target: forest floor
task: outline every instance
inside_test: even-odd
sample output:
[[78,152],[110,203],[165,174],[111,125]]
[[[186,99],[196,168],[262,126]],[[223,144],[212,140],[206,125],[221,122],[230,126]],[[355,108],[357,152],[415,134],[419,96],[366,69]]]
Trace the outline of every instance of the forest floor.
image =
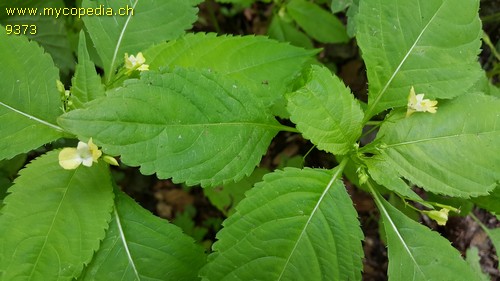
[[[157,180],[154,176],[144,177],[135,169],[116,171],[121,187],[143,206],[159,216],[176,221],[190,234],[205,244],[207,248],[214,242],[217,226],[225,218],[223,214],[210,204],[199,187],[186,188],[166,180]],[[192,31],[239,35],[254,34],[265,35],[272,12],[272,4],[253,4],[249,9],[233,10],[231,5],[222,5],[207,0],[200,8],[200,19],[196,24]],[[345,179],[346,185],[358,212],[365,237],[363,243],[365,256],[364,261],[363,280],[387,280],[387,249],[380,237],[377,210],[371,196],[367,193],[353,186]],[[471,247],[478,247],[480,260],[483,271],[491,275],[494,280],[500,280],[500,273],[498,269],[498,259],[492,244],[485,232],[471,216],[455,216],[450,218],[446,226],[439,226],[425,216],[420,219],[421,223],[437,231],[449,240],[464,256],[467,249]],[[366,100],[367,82],[364,65],[354,39],[347,44],[337,45],[315,45],[323,49],[319,55],[319,60],[327,65],[337,69],[337,74],[352,90],[355,95],[362,100]],[[312,167],[334,168],[336,162],[332,156],[315,149],[309,141],[302,139],[300,135],[288,133],[279,133],[273,141],[268,152],[263,158],[260,166],[272,170],[280,166],[285,159],[306,155],[305,164]],[[497,16],[500,11],[500,0],[481,1],[481,16],[483,20],[483,28],[494,44],[500,41],[500,21]],[[500,227],[500,223],[496,217],[480,209],[474,208],[472,213],[489,228]],[[484,46],[480,59],[486,71],[491,67],[491,56],[488,46]],[[496,19],[491,20],[491,15],[497,15]]]

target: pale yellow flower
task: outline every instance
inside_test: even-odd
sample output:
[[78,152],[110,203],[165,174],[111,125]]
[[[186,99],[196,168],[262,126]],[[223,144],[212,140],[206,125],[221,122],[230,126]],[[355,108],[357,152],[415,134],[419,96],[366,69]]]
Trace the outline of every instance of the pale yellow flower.
[[437,108],[436,106],[438,102],[434,100],[424,99],[424,94],[420,94],[416,95],[415,92],[413,85],[410,90],[410,93],[408,97],[407,111],[406,118],[415,112],[425,112],[436,113]]
[[434,210],[428,211],[424,211],[425,214],[430,218],[436,221],[438,225],[444,226],[446,223],[448,219],[448,217],[449,209],[445,208],[442,208],[442,209],[438,211]]
[[82,164],[87,167],[91,167],[94,162],[97,163],[97,160],[101,157],[102,153],[98,148],[92,141],[91,137],[88,142],[89,143],[79,142],[76,148],[65,148],[60,151],[59,156],[59,163],[63,168],[68,170],[75,169]]
[[141,51],[136,55],[138,56],[130,55],[129,57],[128,53],[125,53],[125,68],[128,69],[128,73],[129,73],[135,70],[144,71],[150,70],[149,69],[149,65],[144,63],[146,62],[146,61]]

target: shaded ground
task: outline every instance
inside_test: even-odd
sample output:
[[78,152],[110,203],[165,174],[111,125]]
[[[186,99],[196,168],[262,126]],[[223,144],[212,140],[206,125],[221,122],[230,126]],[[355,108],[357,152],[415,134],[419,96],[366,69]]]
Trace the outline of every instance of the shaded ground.
[[[223,214],[211,205],[199,187],[189,188],[176,185],[167,180],[158,180],[154,177],[144,177],[135,169],[116,171],[116,177],[120,179],[120,186],[146,208],[162,217],[172,220],[179,216],[183,211],[188,210],[195,223],[187,232],[203,241],[207,248],[214,240],[217,226],[224,218]],[[199,31],[238,34],[265,34],[272,11],[272,6],[267,4],[255,4],[250,8],[242,10],[233,10],[231,5],[219,5],[212,1],[208,1],[201,6],[199,22],[194,26],[194,31]],[[365,254],[363,280],[387,280],[387,253],[386,248],[379,235],[378,220],[379,215],[372,199],[368,194],[354,187],[346,179],[345,181],[358,213],[365,237],[363,245]],[[500,274],[497,269],[498,259],[490,241],[482,229],[470,216],[450,218],[446,227],[439,227],[432,221],[427,218],[421,218],[422,223],[439,232],[445,237],[464,255],[466,250],[472,246],[478,247],[483,271],[492,275],[494,280],[500,280]],[[337,73],[352,90],[356,96],[362,100],[366,100],[366,88],[367,82],[364,65],[361,59],[354,40],[345,45],[316,45],[324,48],[319,57],[322,62],[337,69]],[[273,170],[280,164],[285,156],[306,155],[313,145],[296,134],[280,133],[273,141],[267,154],[260,165]],[[498,16],[500,9],[500,1],[481,1],[481,16],[484,20],[484,29],[494,43],[500,41],[500,20]],[[315,167],[331,168],[336,165],[333,156],[314,149],[305,158],[306,166]],[[474,209],[475,216],[487,226],[491,228],[500,226],[500,222],[492,215],[479,209]],[[480,59],[485,69],[489,70],[494,67],[489,47],[484,46]],[[195,206],[194,214],[190,206]]]

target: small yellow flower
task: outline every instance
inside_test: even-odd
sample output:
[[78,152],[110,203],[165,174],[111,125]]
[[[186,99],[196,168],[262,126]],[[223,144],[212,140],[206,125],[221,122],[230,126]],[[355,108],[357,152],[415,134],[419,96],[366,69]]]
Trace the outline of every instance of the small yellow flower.
[[79,142],[76,148],[65,148],[60,151],[59,156],[59,163],[63,168],[68,170],[75,169],[81,164],[88,167],[92,166],[93,162],[97,163],[97,160],[101,157],[102,153],[98,148],[92,141],[91,137],[88,142],[89,143]]
[[428,211],[424,211],[425,214],[430,218],[436,221],[438,225],[444,226],[446,223],[448,219],[448,214],[450,210],[446,208],[442,208],[442,209],[438,211],[434,210]]
[[415,92],[414,87],[412,86],[409,94],[407,108],[408,106],[406,117],[407,117],[414,113],[415,112],[425,112],[436,113],[437,108],[436,106],[438,102],[433,100],[425,99],[424,98],[424,94],[420,94],[416,95]]
[[146,61],[141,51],[136,55],[138,56],[130,55],[129,57],[128,53],[125,53],[125,68],[128,69],[128,73],[130,73],[135,70],[144,71],[150,70],[149,69],[149,65],[144,63],[146,62]]

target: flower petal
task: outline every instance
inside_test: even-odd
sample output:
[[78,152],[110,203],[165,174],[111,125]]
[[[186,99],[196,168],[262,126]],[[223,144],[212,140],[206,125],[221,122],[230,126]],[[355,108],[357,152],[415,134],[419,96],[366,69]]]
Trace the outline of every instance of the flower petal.
[[65,148],[60,151],[60,152],[58,156],[60,166],[67,170],[76,169],[82,162],[82,158],[80,158],[79,154],[76,148]]
[[93,163],[93,158],[91,157],[87,157],[89,158],[83,158],[82,160],[82,164],[87,167],[91,167]]
[[97,146],[93,143],[92,138],[90,138],[88,142],[89,151],[91,156],[92,160],[97,163],[97,159],[98,159],[101,157],[102,153],[103,152],[99,150]]
[[137,55],[136,60],[137,60],[137,64],[141,65],[145,63],[146,61],[142,53],[143,52],[139,52]]
[[125,67],[130,70],[132,70],[134,67],[133,62],[132,64],[131,58],[133,58],[133,55],[131,56],[128,55],[128,53],[125,53],[124,59],[125,63]]
[[149,70],[149,66],[148,64],[144,64],[140,66],[137,70],[142,71],[147,71]]
[[416,103],[417,103],[417,99],[415,93],[414,87],[412,86],[410,90],[410,93],[408,97],[408,107],[413,108]]
[[424,212],[428,217],[436,221],[438,225],[445,226],[448,219],[448,216],[449,210],[445,208],[444,208],[439,211],[433,210]]

